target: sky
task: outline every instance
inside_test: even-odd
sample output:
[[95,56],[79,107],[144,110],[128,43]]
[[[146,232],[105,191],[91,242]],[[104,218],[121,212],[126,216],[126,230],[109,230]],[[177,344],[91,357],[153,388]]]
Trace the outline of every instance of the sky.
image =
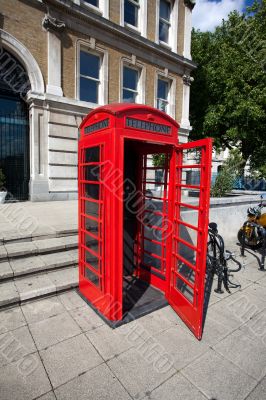
[[193,10],[192,15],[192,19],[193,27],[202,31],[212,31],[221,23],[222,19],[226,19],[229,13],[234,10],[241,12],[245,10],[245,8],[253,3],[253,0],[196,0],[196,4]]

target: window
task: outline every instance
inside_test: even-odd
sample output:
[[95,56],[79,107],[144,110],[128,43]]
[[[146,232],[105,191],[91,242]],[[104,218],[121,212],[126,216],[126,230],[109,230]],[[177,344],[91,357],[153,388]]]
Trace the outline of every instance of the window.
[[159,78],[158,77],[157,84],[157,109],[158,109],[167,113],[169,102],[169,88],[170,86],[169,81]]
[[101,15],[105,18],[109,18],[109,0],[73,0],[75,4],[82,6],[84,9],[85,7],[91,11]]
[[138,28],[139,24],[139,11],[140,7],[139,0],[124,0],[124,23],[134,26],[137,28]]
[[156,14],[157,22],[156,38],[156,42],[164,46],[169,47],[172,51],[177,52],[177,35],[178,13],[178,0],[156,0],[157,10]]
[[137,69],[126,66],[124,66],[123,69],[123,89],[122,100],[123,102],[132,103],[136,103],[138,98],[138,96],[139,70]]
[[97,104],[99,103],[99,95],[100,75],[101,59],[99,55],[93,54],[83,50],[81,50],[80,53],[80,86],[79,84],[80,90],[80,100],[81,100]]
[[138,33],[145,37],[147,36],[147,0],[120,0],[120,19],[121,25]]
[[171,5],[169,1],[165,0],[160,0],[159,17],[159,40],[163,42],[168,44],[169,42],[169,32],[171,25],[170,21],[171,11]]
[[160,110],[175,118],[175,106],[176,108],[175,93],[176,81],[174,77],[166,75],[160,72],[157,76],[157,81],[155,84],[156,91],[155,102],[155,107]]
[[87,3],[94,6],[98,8],[99,6],[99,0],[83,0],[85,4],[86,3]]

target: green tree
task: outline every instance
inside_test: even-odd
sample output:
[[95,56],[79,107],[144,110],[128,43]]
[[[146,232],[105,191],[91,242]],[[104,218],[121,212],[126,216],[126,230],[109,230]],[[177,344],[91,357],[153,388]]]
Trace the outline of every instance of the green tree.
[[192,30],[192,56],[198,66],[193,75],[195,80],[191,90],[191,113],[190,117],[193,128],[190,139],[197,139],[208,136],[213,137],[216,148],[239,148],[243,158],[242,171],[248,159],[255,168],[265,167],[265,156],[261,157],[261,150],[266,148],[266,14],[266,0],[255,2],[248,12],[242,15],[235,11],[230,14],[228,20],[222,22],[221,26],[217,27],[214,32],[203,32]]

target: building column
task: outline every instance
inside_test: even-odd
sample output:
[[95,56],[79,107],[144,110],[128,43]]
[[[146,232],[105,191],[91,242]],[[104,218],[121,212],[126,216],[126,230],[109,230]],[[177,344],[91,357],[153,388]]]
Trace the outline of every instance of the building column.
[[191,41],[192,21],[192,10],[190,7],[186,6],[185,8],[185,12],[184,31],[184,45],[183,56],[188,59],[191,59]]
[[47,128],[48,130],[47,112],[42,105],[42,101],[38,105],[38,101],[32,98],[29,98],[30,110],[30,172],[29,195],[31,201],[45,201],[49,200],[48,164],[48,135]]
[[181,127],[184,129],[191,130],[191,128],[189,118],[190,95],[190,88],[191,82],[194,80],[188,75],[183,75],[183,93],[182,110]]
[[63,96],[61,81],[61,39],[59,34],[64,30],[65,26],[63,22],[58,20],[54,18],[47,14],[44,19],[42,24],[45,30],[47,30],[48,49],[48,53],[47,57],[48,61],[48,80],[46,88],[46,92],[50,94],[59,96]]

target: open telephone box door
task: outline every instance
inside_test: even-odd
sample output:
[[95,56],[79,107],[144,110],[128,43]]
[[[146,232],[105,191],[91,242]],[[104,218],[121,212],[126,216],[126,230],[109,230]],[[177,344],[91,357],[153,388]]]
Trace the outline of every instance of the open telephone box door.
[[132,104],[113,104],[95,109],[82,121],[79,145],[79,291],[82,297],[113,327],[138,317],[152,310],[164,306],[167,301],[192,331],[199,340],[202,335],[202,328],[208,223],[212,140],[208,139],[182,144],[178,143],[178,124],[171,117],[160,111],[147,106]]

